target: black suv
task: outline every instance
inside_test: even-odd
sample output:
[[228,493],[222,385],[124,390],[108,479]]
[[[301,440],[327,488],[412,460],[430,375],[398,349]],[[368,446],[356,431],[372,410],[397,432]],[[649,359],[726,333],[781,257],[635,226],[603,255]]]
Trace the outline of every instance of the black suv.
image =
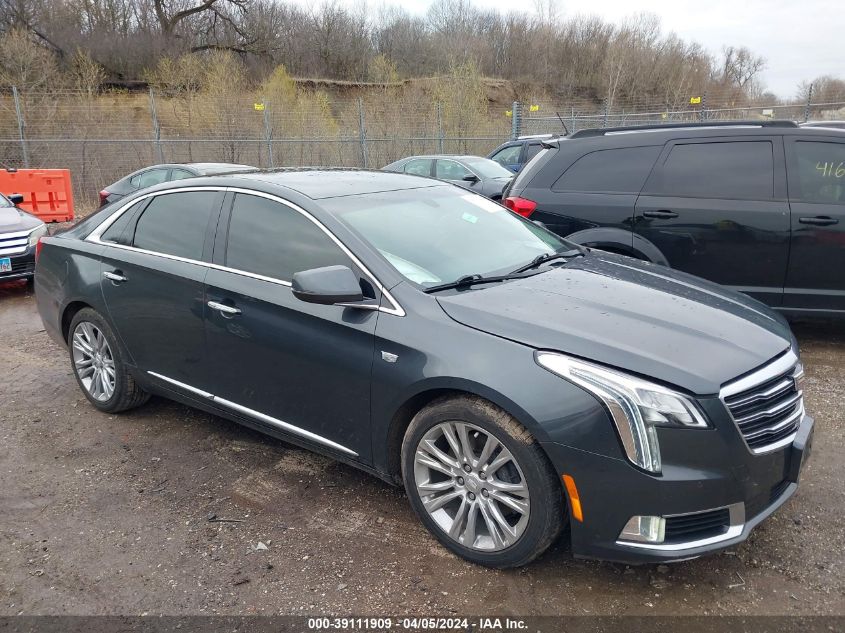
[[545,141],[546,149],[524,168],[507,193],[506,206],[579,244],[628,255],[698,275],[746,293],[790,315],[845,315],[845,133],[832,129],[801,128],[789,121],[766,121],[582,130],[562,141]]

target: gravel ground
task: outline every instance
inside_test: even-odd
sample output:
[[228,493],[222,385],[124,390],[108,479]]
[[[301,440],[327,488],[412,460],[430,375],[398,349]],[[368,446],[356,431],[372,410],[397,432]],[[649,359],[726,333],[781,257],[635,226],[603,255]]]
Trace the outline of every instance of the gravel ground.
[[415,519],[401,491],[356,470],[240,427],[233,423],[159,398],[128,414],[110,416],[95,411],[78,391],[64,350],[52,343],[44,332],[31,295],[24,284],[0,285],[0,508],[0,614],[329,614],[406,615],[496,614],[507,615],[602,614],[624,615],[773,614],[796,615],[845,614],[845,531],[842,526],[845,471],[842,412],[845,404],[845,335],[841,324],[796,324],[807,372],[807,405],[817,422],[814,452],[797,494],[741,546],[713,556],[667,566],[635,567],[573,560],[565,543],[559,543],[535,563],[521,570],[491,571],[464,562],[440,547]]

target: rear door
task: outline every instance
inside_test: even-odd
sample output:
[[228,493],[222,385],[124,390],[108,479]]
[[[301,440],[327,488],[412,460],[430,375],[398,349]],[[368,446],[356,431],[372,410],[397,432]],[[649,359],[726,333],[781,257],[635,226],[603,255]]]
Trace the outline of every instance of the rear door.
[[[206,280],[206,299],[213,308],[206,311],[208,345],[205,390],[214,394],[221,403],[268,429],[290,433],[348,455],[353,452],[366,462],[370,460],[370,392],[374,345],[374,332],[379,312],[301,302],[292,295],[290,283],[295,272],[330,265],[345,265],[360,273],[360,269],[326,231],[309,216],[278,200],[239,192],[233,196],[230,213],[221,219],[225,248],[215,249],[215,263]],[[366,295],[377,298],[369,282],[361,282]]]
[[109,246],[103,252],[101,267],[101,287],[111,322],[139,369],[192,385],[200,381],[205,352],[203,285],[211,252],[212,236],[216,225],[223,196],[219,191],[204,190],[166,193],[149,198],[135,205],[104,232],[100,239]]
[[834,310],[845,311],[845,139],[840,135],[825,137],[785,137],[789,178],[789,193],[792,221],[791,248],[783,307],[810,310]]
[[655,245],[665,256],[671,267],[708,279],[746,293],[773,306],[781,305],[789,251],[790,221],[785,184],[785,171],[781,136],[727,137],[700,139],[680,139],[668,143],[636,203],[634,231]]
[[412,159],[405,163],[403,169],[404,173],[429,177],[433,177],[433,159],[423,158]]

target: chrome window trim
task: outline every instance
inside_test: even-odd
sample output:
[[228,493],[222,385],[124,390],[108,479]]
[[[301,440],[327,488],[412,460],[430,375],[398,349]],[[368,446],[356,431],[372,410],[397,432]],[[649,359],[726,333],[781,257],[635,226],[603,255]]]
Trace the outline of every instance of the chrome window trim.
[[728,508],[729,512],[730,522],[729,528],[722,534],[697,540],[672,543],[643,543],[618,539],[616,544],[621,546],[653,550],[675,552],[687,550],[715,544],[735,538],[742,534],[745,526],[745,508],[744,503],[740,502],[726,506],[689,513],[663,516],[663,518],[670,518],[678,516],[684,516]]
[[182,382],[152,371],[147,371],[151,376],[192,393],[214,403],[237,412],[259,420],[290,433],[324,445],[357,458],[357,452],[324,437],[281,420],[220,397]]
[[197,186],[166,189],[145,194],[130,201],[104,221],[84,239],[88,242],[160,257],[168,259],[202,266],[284,286],[291,287],[291,282],[284,280],[216,264],[114,243],[103,241],[100,236],[130,208],[140,201],[156,196],[183,192],[206,191],[240,193],[265,198],[284,205],[301,214],[326,234],[363,272],[379,290],[392,307],[379,306],[378,311],[400,317],[406,316],[405,311],[378,279],[369,270],[331,231],[304,209],[293,203],[273,194],[237,187],[213,186]]

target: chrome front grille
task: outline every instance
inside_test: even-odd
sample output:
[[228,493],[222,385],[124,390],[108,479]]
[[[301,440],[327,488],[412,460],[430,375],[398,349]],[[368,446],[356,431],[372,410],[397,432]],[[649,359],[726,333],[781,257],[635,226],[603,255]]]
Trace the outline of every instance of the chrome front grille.
[[11,233],[0,233],[0,257],[18,254],[25,252],[28,246],[28,237],[31,230]]
[[791,443],[804,415],[803,394],[801,387],[803,372],[794,353],[790,352],[745,378],[730,383],[723,388],[720,395],[749,448],[756,453],[771,451]]

